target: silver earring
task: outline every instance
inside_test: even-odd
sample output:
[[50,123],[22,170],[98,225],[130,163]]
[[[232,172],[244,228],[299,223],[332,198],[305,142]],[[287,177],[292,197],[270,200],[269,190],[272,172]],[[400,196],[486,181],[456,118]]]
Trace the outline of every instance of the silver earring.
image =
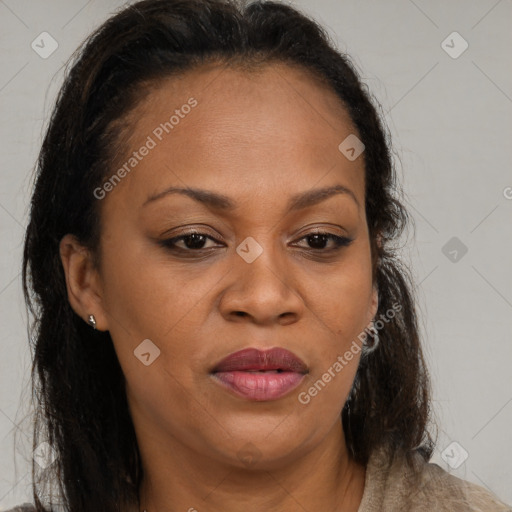
[[368,342],[368,333],[367,331],[367,335],[363,344],[362,351],[363,355],[366,355],[372,352],[378,347],[379,343],[379,337],[378,332],[375,326],[375,324],[372,320],[372,323],[369,329],[371,332],[371,336],[373,340],[373,341],[370,345]]
[[94,328],[92,329],[96,329],[96,321],[94,315],[90,314],[88,318],[88,323]]

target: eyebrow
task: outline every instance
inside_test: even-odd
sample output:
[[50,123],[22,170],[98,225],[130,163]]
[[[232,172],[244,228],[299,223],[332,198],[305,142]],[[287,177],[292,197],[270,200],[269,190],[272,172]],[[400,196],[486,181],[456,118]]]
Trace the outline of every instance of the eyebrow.
[[[151,196],[144,202],[143,206],[167,196],[171,194],[181,194],[189,197],[203,204],[205,204],[212,209],[228,211],[234,210],[237,206],[237,203],[227,196],[215,192],[202,189],[186,187],[188,188],[171,187]],[[330,186],[306,191],[295,195],[290,198],[287,207],[287,213],[313,206],[337,194],[345,194],[353,199],[359,208],[360,206],[359,202],[353,191],[346,187],[341,185]]]

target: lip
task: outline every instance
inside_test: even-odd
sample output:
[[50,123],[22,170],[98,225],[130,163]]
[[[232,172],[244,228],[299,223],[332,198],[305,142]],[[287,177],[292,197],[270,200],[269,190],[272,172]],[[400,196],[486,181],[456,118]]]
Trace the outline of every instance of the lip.
[[276,400],[286,395],[298,386],[308,372],[308,367],[298,356],[283,348],[273,348],[269,350],[262,351],[255,348],[249,348],[231,354],[220,362],[212,369],[211,374],[215,381],[236,395],[252,401],[265,401]]
[[212,372],[246,371],[255,370],[278,370],[295,372],[300,373],[308,373],[308,367],[300,358],[290,351],[286,349],[278,347],[263,351],[255,348],[249,348],[238,351],[231,354],[222,360],[213,368]]

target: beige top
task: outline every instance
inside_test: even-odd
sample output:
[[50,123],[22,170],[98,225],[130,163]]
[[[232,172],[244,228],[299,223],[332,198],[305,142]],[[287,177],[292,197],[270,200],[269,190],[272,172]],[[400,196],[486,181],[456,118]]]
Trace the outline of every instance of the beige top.
[[434,463],[427,463],[419,453],[415,453],[415,463],[419,469],[417,478],[414,478],[412,469],[407,465],[404,459],[397,458],[392,464],[389,454],[383,449],[373,451],[367,466],[364,492],[358,512],[498,512],[512,512],[512,507],[502,502],[491,492],[480,486],[466,481],[452,475]]
[[[364,493],[357,512],[512,512],[512,507],[505,504],[489,491],[480,486],[463,480],[452,475],[436,464],[425,462],[420,454],[415,454],[415,463],[419,469],[418,477],[414,478],[412,470],[403,459],[397,458],[393,463],[386,450],[381,449],[373,451],[367,466]],[[25,504],[6,512],[35,512],[33,506]]]

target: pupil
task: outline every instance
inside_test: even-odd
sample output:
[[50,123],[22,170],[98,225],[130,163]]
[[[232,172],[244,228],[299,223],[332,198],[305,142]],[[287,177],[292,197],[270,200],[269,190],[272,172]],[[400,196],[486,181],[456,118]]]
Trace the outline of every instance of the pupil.
[[[326,235],[320,235],[316,234],[310,236],[310,245],[314,245],[312,246],[317,249],[321,248],[325,248],[323,247],[325,244],[326,240]],[[318,244],[319,242],[322,247],[316,246],[315,245]],[[311,244],[311,239],[313,239],[313,243]]]
[[[202,248],[202,245],[204,245],[204,237],[203,235],[195,234],[190,234],[184,239],[185,241],[185,245],[189,248],[194,248],[198,249]],[[193,243],[188,243],[191,239]]]
[[[205,237],[202,235],[193,233],[193,234],[188,235],[184,238],[187,248],[196,249],[201,249],[205,242]],[[313,234],[309,236],[309,244],[314,248],[319,249],[324,248],[326,241],[326,235]]]

